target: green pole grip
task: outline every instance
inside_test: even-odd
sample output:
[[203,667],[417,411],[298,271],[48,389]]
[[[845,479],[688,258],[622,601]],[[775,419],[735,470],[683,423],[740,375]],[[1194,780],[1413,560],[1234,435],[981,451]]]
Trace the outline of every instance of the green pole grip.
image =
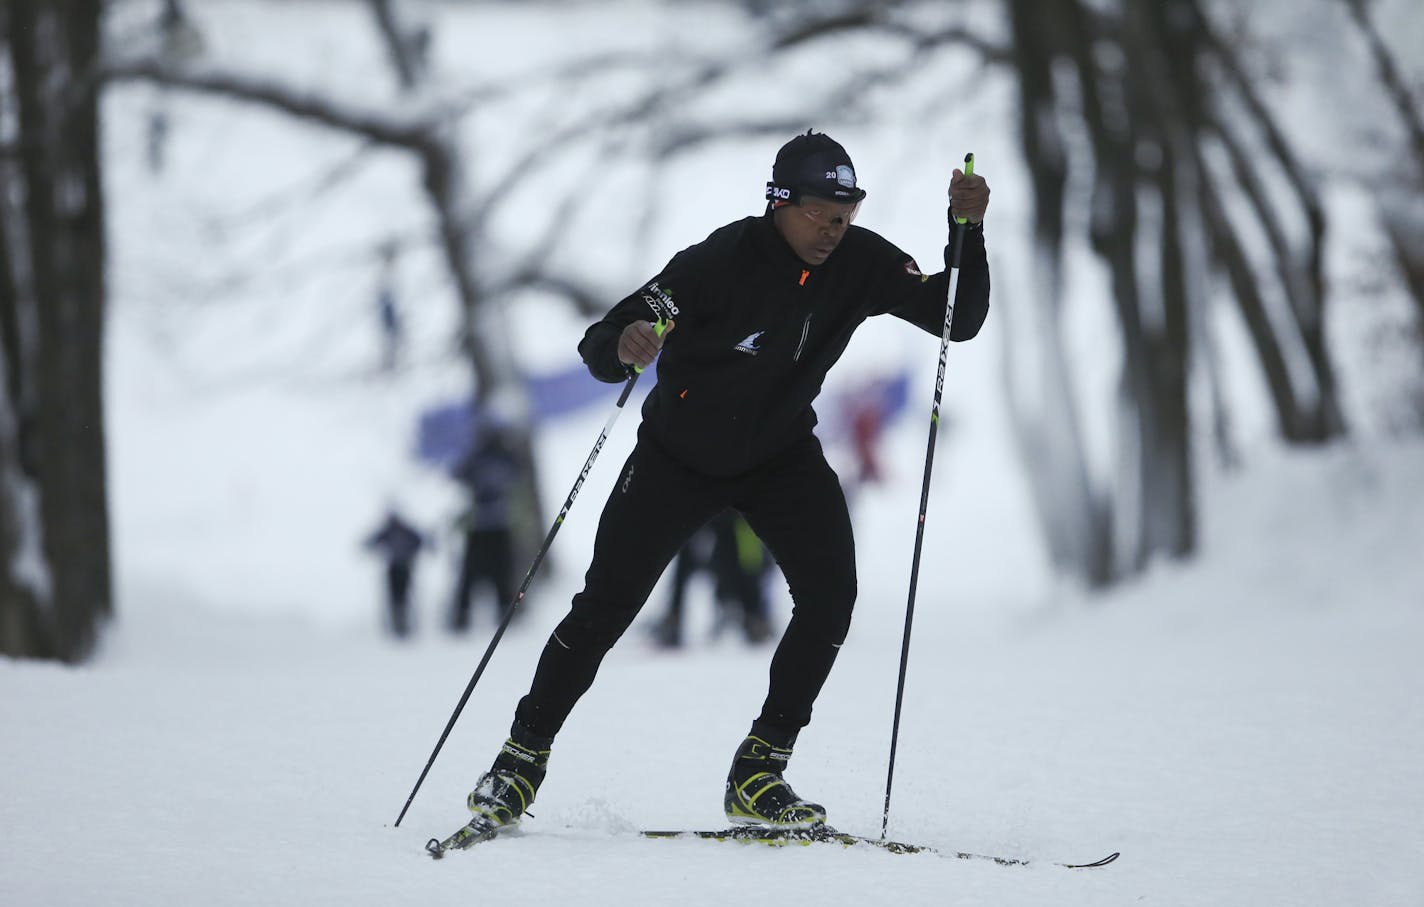
[[[668,323],[667,318],[660,318],[653,326],[657,336],[661,337],[666,330]],[[635,373],[641,374],[644,370],[643,368],[634,366]]]
[[[974,153],[967,153],[964,160],[965,165],[964,170],[965,175],[972,175],[974,166]],[[955,217],[955,221],[962,225],[968,222],[967,217]]]

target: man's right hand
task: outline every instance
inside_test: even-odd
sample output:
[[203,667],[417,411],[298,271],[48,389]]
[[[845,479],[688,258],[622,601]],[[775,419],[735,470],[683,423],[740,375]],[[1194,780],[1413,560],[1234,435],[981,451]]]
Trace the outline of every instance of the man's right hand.
[[668,321],[666,328],[660,337],[651,322],[635,321],[624,328],[619,338],[618,347],[618,358],[623,364],[643,369],[647,368],[656,358],[662,347],[667,335],[671,333],[675,325],[675,321]]

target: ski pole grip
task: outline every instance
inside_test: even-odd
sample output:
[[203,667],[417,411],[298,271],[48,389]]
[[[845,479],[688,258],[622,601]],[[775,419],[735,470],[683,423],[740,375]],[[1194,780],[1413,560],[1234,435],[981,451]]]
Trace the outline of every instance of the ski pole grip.
[[[967,153],[964,160],[965,166],[963,171],[965,175],[972,175],[974,166],[974,153]],[[955,217],[955,221],[962,225],[968,222],[968,217]]]
[[[667,318],[659,318],[659,320],[653,324],[654,329],[657,336],[661,337],[666,330],[668,323]],[[643,368],[634,366],[635,373],[641,374],[644,370]]]

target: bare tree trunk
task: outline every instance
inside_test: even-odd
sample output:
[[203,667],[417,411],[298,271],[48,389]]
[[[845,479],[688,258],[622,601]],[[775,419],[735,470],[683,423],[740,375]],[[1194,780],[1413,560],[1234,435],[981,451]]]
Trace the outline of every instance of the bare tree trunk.
[[[101,367],[104,296],[104,235],[95,95],[87,76],[98,57],[100,13],[99,0],[46,3],[15,0],[8,7],[5,35],[17,104],[21,181],[5,188],[24,192],[23,217],[6,216],[4,224],[10,285],[5,295],[7,402],[0,416],[0,473],[7,474],[4,541],[12,579],[0,589],[21,593],[0,603],[6,611],[30,609],[29,617],[0,621],[0,628],[28,627],[21,639],[0,638],[0,650],[78,662],[92,650],[100,622],[112,610]],[[33,320],[34,350],[29,351],[25,327]],[[39,490],[33,507],[29,491]],[[28,542],[40,540],[38,553]]]
[[1111,513],[1093,486],[1079,422],[1078,407],[1061,331],[1061,314],[1065,191],[1069,175],[1064,138],[1057,126],[1057,101],[1051,64],[1063,24],[1054,13],[1063,14],[1065,5],[1048,8],[1028,0],[1011,0],[1009,7],[1019,74],[1021,138],[1034,190],[1033,292],[1019,303],[1025,307],[1024,330],[1014,332],[1013,359],[1008,365],[1008,387],[1015,416],[1013,423],[1052,561],[1058,568],[1083,578],[1090,586],[1106,585],[1114,580]]
[[1419,333],[1424,337],[1424,189],[1405,197],[1398,197],[1398,193],[1381,193],[1379,199],[1381,221],[1384,227],[1394,253],[1396,265],[1413,300]]
[[[1234,180],[1268,242],[1271,256],[1267,268],[1270,278],[1260,274],[1240,249],[1226,250],[1226,242],[1236,242],[1234,225],[1208,223],[1216,232],[1213,245],[1231,276],[1246,322],[1268,378],[1282,438],[1295,443],[1319,443],[1346,433],[1325,331],[1324,249],[1326,222],[1319,195],[1275,119],[1240,64],[1234,49],[1214,32],[1196,0],[1182,0],[1182,14],[1198,24],[1201,49],[1209,52],[1250,116],[1248,128],[1259,134],[1257,151],[1247,150],[1252,138],[1223,112],[1220,105],[1202,121],[1201,131],[1221,139],[1231,161]],[[1290,190],[1299,210],[1270,202],[1262,190],[1262,172],[1271,167]],[[1284,219],[1294,214],[1303,219],[1306,228],[1304,242],[1290,243]],[[1285,307],[1279,318],[1269,317],[1271,295],[1263,291],[1273,280]],[[1216,207],[1214,220],[1223,220],[1227,208]]]
[[[1114,495],[1119,522],[1115,532],[1118,562],[1114,569],[1114,579],[1122,572],[1134,573],[1144,568],[1150,553],[1145,532],[1153,470],[1152,413],[1148,408],[1152,386],[1146,330],[1142,319],[1144,285],[1139,275],[1136,254],[1137,235],[1142,228],[1138,195],[1137,99],[1128,78],[1136,73],[1134,55],[1120,23],[1095,18],[1076,2],[1069,51],[1076,66],[1086,128],[1093,148],[1095,171],[1094,199],[1089,221],[1089,243],[1108,269],[1121,338],[1123,360],[1118,403],[1118,462]],[[1110,66],[1090,52],[1099,41],[1117,46],[1122,56]]]
[[[1021,92],[1023,148],[1035,186],[1034,272],[1047,275],[1036,287],[1054,314],[1034,325],[1045,338],[1035,370],[1041,375],[1043,412],[1027,414],[1017,401],[1014,409],[1035,424],[1019,432],[1050,444],[1026,457],[1042,512],[1050,511],[1045,527],[1053,551],[1090,585],[1106,584],[1143,569],[1156,552],[1180,558],[1195,549],[1196,530],[1188,392],[1191,310],[1200,306],[1204,247],[1186,240],[1187,224],[1200,224],[1195,197],[1195,107],[1190,104],[1196,48],[1168,28],[1170,12],[1129,0],[1118,16],[1102,16],[1073,1],[1045,5],[1010,0]],[[1092,147],[1095,184],[1088,221],[1091,246],[1107,266],[1121,335],[1123,360],[1117,413],[1118,463],[1106,470],[1107,490],[1096,490],[1086,462],[1057,320],[1064,224],[1063,208],[1068,172],[1059,120],[1072,110],[1081,117]],[[1058,98],[1053,73],[1059,61],[1072,64],[1078,96]],[[1114,45],[1122,55],[1105,57],[1092,49]],[[1141,254],[1148,242],[1156,242],[1155,261]],[[1051,513],[1051,507],[1064,507],[1073,517]]]
[[1366,0],[1343,0],[1367,40],[1380,79],[1406,133],[1411,151],[1409,172],[1402,174],[1403,179],[1415,189],[1412,193],[1379,192],[1380,213],[1394,252],[1397,265],[1413,300],[1420,330],[1424,335],[1424,115],[1382,36],[1371,18]]
[[9,201],[22,183],[18,168],[0,161],[0,263],[0,364],[3,368],[4,384],[0,399],[0,567],[0,652],[16,655],[47,655],[55,651],[51,622],[45,618],[52,610],[52,587],[49,568],[42,551],[42,526],[36,509],[40,494],[32,459],[27,469],[22,443],[34,434],[21,428],[21,412],[34,412],[34,404],[23,396],[29,380],[21,364],[27,357],[21,348],[22,336],[32,337],[34,331],[21,329],[20,296],[26,296],[26,308],[33,309],[33,297],[18,285],[9,250],[16,237],[20,215]]
[[1201,271],[1207,263],[1198,243],[1191,241],[1202,224],[1195,144],[1204,116],[1198,100],[1205,93],[1196,69],[1201,53],[1200,28],[1187,0],[1137,3],[1128,17],[1138,35],[1133,44],[1143,49],[1138,83],[1144,90],[1143,107],[1151,124],[1147,132],[1156,142],[1160,159],[1151,187],[1158,199],[1160,218],[1158,241],[1159,298],[1150,302],[1153,317],[1145,318],[1144,363],[1149,380],[1141,407],[1147,415],[1150,473],[1145,473],[1143,551],[1183,558],[1196,549],[1195,490],[1191,446],[1192,430],[1188,378],[1192,355],[1190,313],[1204,308]]

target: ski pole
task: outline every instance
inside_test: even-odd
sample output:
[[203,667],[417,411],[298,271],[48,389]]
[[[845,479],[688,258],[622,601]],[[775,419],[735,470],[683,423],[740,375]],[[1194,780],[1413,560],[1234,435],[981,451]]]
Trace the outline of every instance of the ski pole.
[[[506,630],[517,607],[523,599],[548,550],[562,525],[591,469],[643,370],[637,366],[626,381],[614,408],[563,504],[558,516],[546,535],[514,598],[505,609],[501,621],[438,740],[394,824],[399,826],[472,693]],[[653,327],[660,337],[667,328],[667,321],[661,318]]]
[[[938,421],[949,346],[964,236],[967,229],[967,218],[955,217],[959,227],[955,232],[950,255],[950,275],[931,416],[913,556],[895,702],[882,824],[882,840],[887,836],[891,795],[899,729],[906,679],[914,609],[930,487],[932,464],[939,425]],[[966,154],[964,174],[973,174],[974,154]]]

